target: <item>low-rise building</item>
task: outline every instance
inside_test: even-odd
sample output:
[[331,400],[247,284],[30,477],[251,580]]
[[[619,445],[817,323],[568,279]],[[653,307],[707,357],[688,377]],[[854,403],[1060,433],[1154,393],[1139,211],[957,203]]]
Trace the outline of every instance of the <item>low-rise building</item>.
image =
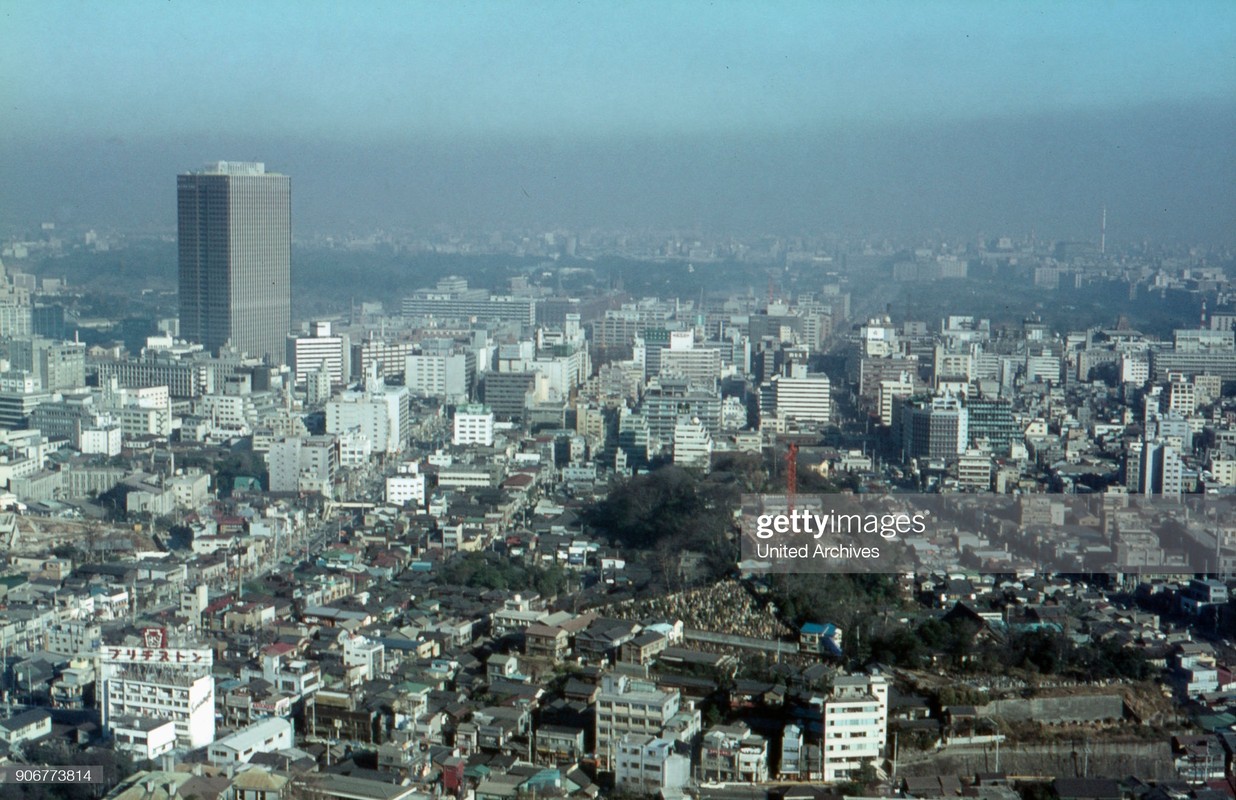
[[688,782],[690,775],[690,761],[687,756],[676,751],[674,742],[668,739],[636,734],[625,734],[617,742],[614,767],[615,786],[619,791],[630,792],[649,796],[660,795],[667,791],[681,791]]
[[170,720],[156,719],[135,715],[120,715],[112,718],[112,740],[114,749],[130,754],[135,760],[142,761],[152,760],[173,750],[176,745],[176,725]]
[[703,779],[722,782],[764,782],[768,780],[768,743],[764,737],[754,734],[746,724],[741,722],[734,725],[713,727],[704,734],[701,747],[700,764]]
[[294,735],[291,721],[283,718],[273,717],[255,723],[232,733],[212,743],[208,749],[208,758],[210,763],[222,766],[248,763],[256,753],[269,753],[294,747]]
[[43,709],[32,709],[13,716],[0,722],[0,739],[11,747],[27,741],[32,741],[50,735],[52,731],[52,719],[50,713]]

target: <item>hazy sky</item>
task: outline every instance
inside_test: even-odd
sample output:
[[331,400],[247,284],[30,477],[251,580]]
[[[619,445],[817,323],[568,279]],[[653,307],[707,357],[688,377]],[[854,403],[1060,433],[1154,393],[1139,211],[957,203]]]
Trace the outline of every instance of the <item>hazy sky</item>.
[[217,158],[258,159],[292,175],[298,227],[529,223],[547,224],[859,227],[972,230],[997,225],[1018,231],[1055,226],[1106,202],[1116,219],[1152,226],[1151,234],[1221,238],[1235,230],[1236,3],[1230,2],[694,2],[181,2],[0,0],[0,216],[9,227],[56,216],[79,223],[172,225],[174,174]]

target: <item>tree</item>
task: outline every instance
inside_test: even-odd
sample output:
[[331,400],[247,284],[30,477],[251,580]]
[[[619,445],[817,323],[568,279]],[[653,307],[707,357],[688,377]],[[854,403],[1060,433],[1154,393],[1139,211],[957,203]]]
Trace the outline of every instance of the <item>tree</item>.
[[123,484],[118,484],[99,495],[97,501],[107,512],[108,521],[119,522],[127,522],[127,496],[133,489]]
[[870,759],[863,762],[858,769],[852,771],[847,781],[838,786],[839,792],[844,796],[864,796],[868,794],[868,789],[880,780],[880,776],[874,760]]
[[921,666],[924,656],[922,639],[913,631],[906,627],[900,626],[893,631],[882,633],[870,639],[870,656],[871,660],[896,666],[915,667]]
[[712,463],[713,477],[726,477],[736,482],[743,492],[751,493],[768,491],[768,471],[761,456],[753,453],[733,452],[726,452],[715,455]]
[[221,496],[228,497],[233,492],[236,478],[241,476],[258,478],[263,489],[267,490],[269,486],[269,474],[263,455],[249,451],[229,452],[214,462],[213,467],[215,484]]
[[[740,483],[728,475],[702,476],[677,467],[668,466],[614,484],[605,500],[585,512],[585,522],[600,534],[624,546],[641,550],[671,550],[676,553],[692,550],[707,554],[709,570],[714,577],[724,574],[737,561],[737,548],[732,536],[733,512],[738,506],[742,491]],[[661,577],[667,579],[666,570],[676,572],[672,565],[661,564]]]
[[856,624],[868,628],[872,623],[871,613],[876,609],[901,607],[902,599],[895,576],[876,574],[849,574],[832,573],[824,575],[804,574],[775,575],[770,585],[771,597],[784,619],[796,628],[807,622],[831,623],[851,626],[844,634],[848,639]]
[[59,740],[46,740],[30,746],[26,751],[28,763],[52,766],[99,766],[102,770],[103,781],[99,784],[75,783],[47,785],[24,785],[17,784],[6,787],[5,797],[17,800],[34,800],[39,797],[51,800],[92,800],[105,794],[136,771],[131,758],[125,753],[104,748],[77,749]]
[[533,590],[546,597],[560,595],[566,587],[567,576],[564,570],[556,565],[548,569],[524,565],[491,553],[460,553],[445,564],[441,572],[444,582],[476,588],[506,590]]

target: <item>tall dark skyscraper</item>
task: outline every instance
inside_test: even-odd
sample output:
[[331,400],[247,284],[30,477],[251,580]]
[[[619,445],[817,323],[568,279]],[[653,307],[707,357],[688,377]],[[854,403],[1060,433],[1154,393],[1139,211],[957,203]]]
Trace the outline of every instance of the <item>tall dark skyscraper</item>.
[[277,365],[285,362],[285,340],[290,328],[290,184],[288,176],[266,172],[262,163],[220,161],[200,171],[177,176],[180,325],[181,337],[201,343],[214,354],[226,343]]

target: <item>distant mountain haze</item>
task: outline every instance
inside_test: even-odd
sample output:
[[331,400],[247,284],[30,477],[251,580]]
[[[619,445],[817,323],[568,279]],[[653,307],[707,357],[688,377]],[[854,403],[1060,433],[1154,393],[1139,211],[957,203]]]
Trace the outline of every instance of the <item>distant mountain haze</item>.
[[715,233],[869,233],[875,235],[942,234],[949,237],[1033,233],[1046,238],[1096,239],[1101,206],[1107,205],[1109,243],[1147,238],[1230,245],[1236,236],[1236,104],[1193,104],[1135,108],[1119,113],[997,118],[952,124],[839,126],[768,133],[659,136],[479,136],[444,139],[313,140],[202,135],[140,139],[70,135],[51,141],[7,140],[0,168],[0,214],[6,226],[24,228],[43,221],[144,230],[174,230],[175,175],[215,159],[260,160],[292,177],[293,227],[297,236],[375,229],[424,230],[438,224],[471,229],[518,227],[693,228]]

